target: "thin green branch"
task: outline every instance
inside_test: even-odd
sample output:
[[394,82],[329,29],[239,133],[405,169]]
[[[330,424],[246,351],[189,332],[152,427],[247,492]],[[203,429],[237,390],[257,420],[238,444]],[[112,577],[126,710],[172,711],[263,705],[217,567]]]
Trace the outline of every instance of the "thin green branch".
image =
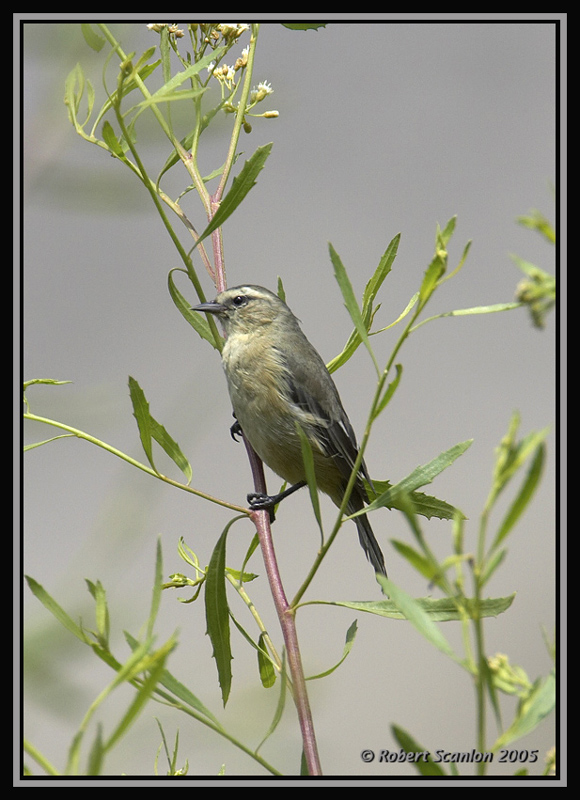
[[23,418],[49,425],[68,432],[69,434],[98,446],[151,476],[159,479],[168,484],[236,512],[250,516],[249,510],[220,499],[175,480],[156,471],[149,466],[138,461],[127,454],[87,433],[73,427],[57,421],[37,415],[29,411],[23,414]]

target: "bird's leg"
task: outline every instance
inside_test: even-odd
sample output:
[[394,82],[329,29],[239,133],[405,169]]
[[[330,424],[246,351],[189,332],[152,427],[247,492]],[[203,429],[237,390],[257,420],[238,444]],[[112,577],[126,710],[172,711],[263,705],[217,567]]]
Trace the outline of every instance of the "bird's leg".
[[273,509],[280,501],[306,485],[306,481],[304,480],[296,483],[277,495],[269,495],[261,493],[251,493],[247,495],[247,500],[252,510],[269,510],[270,514],[270,522],[274,521]]
[[[273,509],[280,501],[306,485],[306,481],[300,481],[277,495],[268,495],[264,493],[248,493],[247,500],[252,510],[268,510],[270,515],[270,522],[274,522],[275,518]],[[237,418],[230,428],[230,433],[234,441],[238,441],[237,436],[243,436],[243,431]]]

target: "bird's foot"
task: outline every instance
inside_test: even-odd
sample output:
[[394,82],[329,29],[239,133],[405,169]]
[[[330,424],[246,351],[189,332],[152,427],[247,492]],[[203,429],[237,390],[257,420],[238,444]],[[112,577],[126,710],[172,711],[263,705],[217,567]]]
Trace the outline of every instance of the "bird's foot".
[[275,521],[274,508],[279,499],[279,496],[272,496],[262,493],[251,493],[247,495],[247,501],[252,511],[261,510],[265,510],[269,511],[270,520],[271,524]]
[[238,442],[238,436],[243,437],[243,432],[240,423],[236,420],[230,428],[230,432],[231,436],[234,441]]

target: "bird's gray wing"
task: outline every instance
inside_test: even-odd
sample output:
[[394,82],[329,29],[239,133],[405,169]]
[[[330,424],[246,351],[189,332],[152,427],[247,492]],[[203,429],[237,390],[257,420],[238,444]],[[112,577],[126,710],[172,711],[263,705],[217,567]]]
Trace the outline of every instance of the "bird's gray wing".
[[[316,351],[312,350],[316,357],[305,361],[297,361],[289,351],[282,355],[286,365],[286,387],[288,398],[302,410],[307,412],[318,421],[314,424],[316,437],[327,455],[333,457],[346,483],[349,479],[358,454],[358,445],[354,431],[340,400],[336,387],[322,360]],[[371,483],[366,466],[363,460],[361,471],[365,478]],[[366,492],[360,479],[358,485],[366,500]]]

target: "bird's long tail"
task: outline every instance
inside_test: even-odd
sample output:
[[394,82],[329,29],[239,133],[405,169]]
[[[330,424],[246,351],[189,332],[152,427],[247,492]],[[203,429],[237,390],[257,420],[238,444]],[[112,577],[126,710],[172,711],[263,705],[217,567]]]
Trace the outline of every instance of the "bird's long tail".
[[[387,575],[384,560],[384,556],[376,539],[366,514],[354,518],[356,524],[360,543],[375,571],[382,574],[386,577]],[[355,508],[349,509],[350,514],[362,507],[362,503],[359,508]]]

